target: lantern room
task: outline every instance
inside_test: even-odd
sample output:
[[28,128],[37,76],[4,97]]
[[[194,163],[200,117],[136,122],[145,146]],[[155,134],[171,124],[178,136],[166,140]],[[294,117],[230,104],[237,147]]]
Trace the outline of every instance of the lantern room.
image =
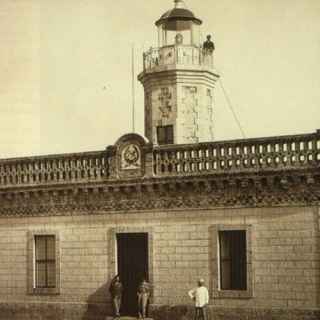
[[201,19],[196,18],[192,11],[187,9],[183,1],[181,0],[174,0],[175,7],[162,15],[159,20],[155,23],[158,28],[158,46],[160,47],[176,45],[182,45],[193,46],[200,47],[200,26],[202,23]]

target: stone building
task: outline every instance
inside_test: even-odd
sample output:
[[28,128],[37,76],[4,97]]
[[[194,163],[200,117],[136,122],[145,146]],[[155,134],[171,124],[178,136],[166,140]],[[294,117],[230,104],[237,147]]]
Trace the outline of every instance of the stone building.
[[113,145],[101,151],[0,160],[0,320],[35,320],[39,319],[71,320],[104,319],[111,311],[109,289],[110,280],[119,272],[124,286],[122,314],[136,315],[136,287],[142,277],[147,277],[152,285],[150,312],[155,320],[180,320],[182,315],[191,320],[194,309],[187,293],[199,277],[204,277],[210,293],[209,319],[298,319],[315,320],[320,318],[320,130],[309,134],[226,141],[212,141],[212,122],[215,116],[212,95],[218,75],[213,68],[213,53],[202,49],[199,39],[200,20],[177,0],[175,8],[165,13],[156,23],[159,34],[159,48],[150,50],[144,54],[144,69],[139,76],[145,90],[145,138],[135,134],[124,135]]

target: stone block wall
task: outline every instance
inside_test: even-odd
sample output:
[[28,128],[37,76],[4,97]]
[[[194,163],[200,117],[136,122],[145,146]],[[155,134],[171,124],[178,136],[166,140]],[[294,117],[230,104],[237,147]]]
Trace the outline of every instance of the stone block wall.
[[178,97],[178,107],[177,124],[177,140],[181,143],[186,143],[209,142],[214,140],[213,132],[213,93],[214,87],[205,82],[196,84],[186,81],[177,87]]
[[[316,319],[314,315],[319,309],[320,285],[319,208],[295,208],[237,209],[189,211],[146,212],[142,213],[94,215],[88,216],[0,218],[0,319],[89,319],[93,317],[98,319],[108,314],[110,307],[108,289],[110,278],[114,274],[110,244],[110,231],[124,228],[129,231],[149,230],[152,234],[152,277],[153,289],[152,308],[155,318],[165,320],[170,309],[179,310],[174,314],[181,315],[181,306],[188,306],[188,316],[192,317],[192,303],[187,295],[187,291],[194,286],[198,277],[204,277],[210,291],[210,315],[223,315],[228,319],[297,319],[299,318],[285,318],[284,314],[306,314],[299,319]],[[212,275],[215,251],[212,247],[212,225],[250,225],[252,230],[252,268],[253,296],[249,298],[213,298],[213,290],[217,280]],[[28,295],[28,232],[33,232],[43,230],[59,232],[61,275],[60,295]]]

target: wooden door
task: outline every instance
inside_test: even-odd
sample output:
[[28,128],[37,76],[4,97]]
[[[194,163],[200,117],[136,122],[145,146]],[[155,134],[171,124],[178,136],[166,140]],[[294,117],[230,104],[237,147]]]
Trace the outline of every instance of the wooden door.
[[123,287],[123,291],[121,311],[121,315],[137,315],[138,310],[137,307],[137,288],[144,277],[148,281],[148,233],[119,233],[117,236],[117,249],[118,271]]

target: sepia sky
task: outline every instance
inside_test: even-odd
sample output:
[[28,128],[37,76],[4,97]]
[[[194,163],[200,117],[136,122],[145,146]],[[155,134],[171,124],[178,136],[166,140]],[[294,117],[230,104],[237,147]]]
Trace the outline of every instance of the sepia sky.
[[[31,155],[100,150],[113,143],[122,135],[131,131],[131,45],[135,45],[135,72],[141,71],[142,51],[156,45],[157,34],[154,23],[165,11],[173,7],[173,0],[0,0],[0,158]],[[313,132],[320,127],[320,0],[185,0],[187,6],[203,21],[202,34],[212,33],[216,45],[215,64],[248,138],[255,137]],[[216,91],[216,104],[214,108],[216,140],[242,138],[218,84]],[[143,88],[136,80],[136,131],[143,134]]]

